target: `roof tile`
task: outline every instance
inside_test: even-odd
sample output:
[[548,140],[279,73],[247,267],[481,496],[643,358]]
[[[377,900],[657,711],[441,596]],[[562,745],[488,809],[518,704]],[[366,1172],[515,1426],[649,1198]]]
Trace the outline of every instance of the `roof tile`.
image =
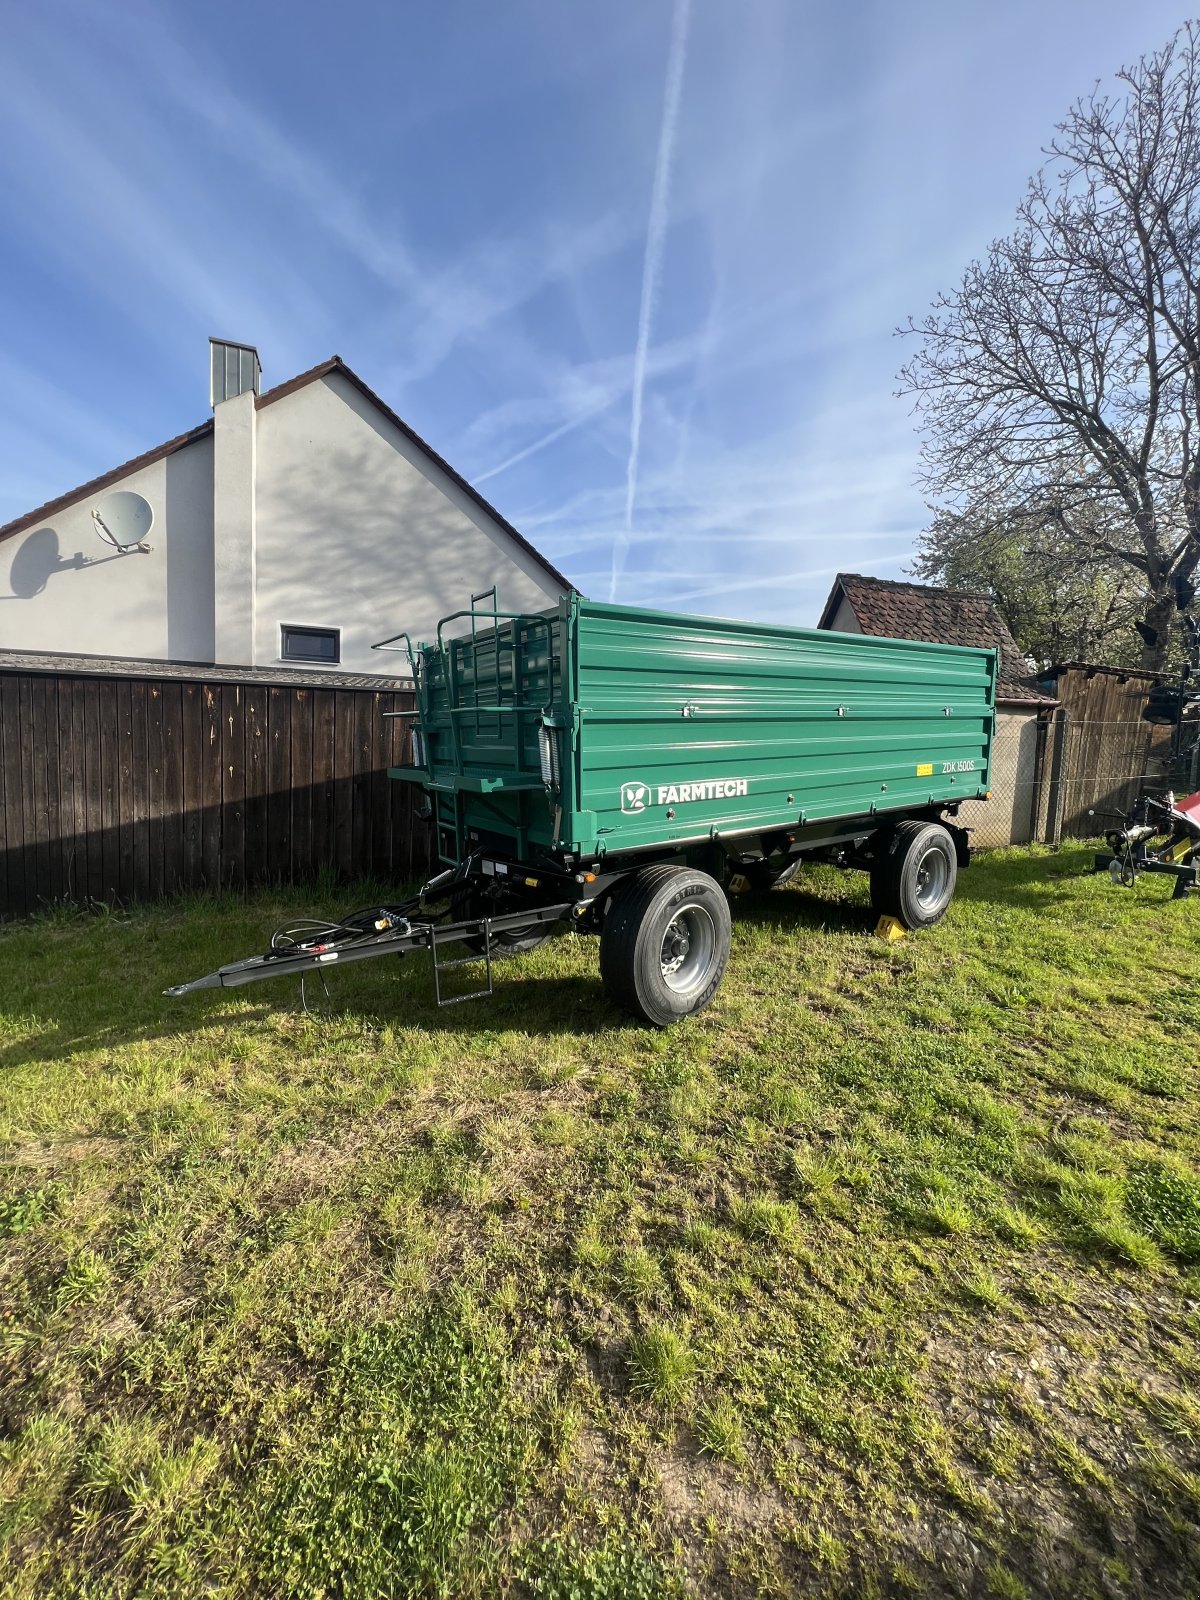
[[849,573],[837,575],[821,624],[835,612],[834,596],[840,591],[845,595],[864,634],[973,647],[993,648],[998,651],[997,699],[1051,705],[1057,702],[1037,689],[1036,681],[991,596],[980,592],[945,589]]

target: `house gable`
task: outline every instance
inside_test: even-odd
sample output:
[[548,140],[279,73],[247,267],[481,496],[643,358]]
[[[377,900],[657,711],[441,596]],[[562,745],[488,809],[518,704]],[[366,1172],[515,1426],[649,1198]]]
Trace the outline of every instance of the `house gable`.
[[847,631],[846,615],[852,614],[858,631],[868,635],[995,649],[998,654],[997,701],[1034,706],[1056,703],[1037,689],[1023,656],[990,595],[979,592],[948,589],[846,573],[837,575],[817,627]]
[[[220,402],[214,418],[0,528],[0,599],[0,646],[31,651],[75,651],[193,662],[280,661],[280,625],[337,627],[342,633],[342,663],[362,672],[387,669],[394,661],[369,652],[372,642],[405,627],[421,633],[473,594],[496,585],[501,609],[543,610],[570,587],[569,581],[337,357],[259,396],[242,394]],[[156,512],[149,551],[118,555],[98,540],[91,513],[103,493],[129,488],[144,495]],[[213,454],[235,410],[250,423],[251,446],[232,481],[227,447]]]
[[473,497],[340,370],[332,370],[259,409],[256,470],[256,584],[255,658],[262,663],[278,661],[281,625],[342,628],[342,660],[383,669],[394,659],[369,654],[373,642],[402,630],[428,634],[439,617],[460,609],[472,594],[496,585],[501,609],[543,611],[565,588],[500,522],[488,516]]

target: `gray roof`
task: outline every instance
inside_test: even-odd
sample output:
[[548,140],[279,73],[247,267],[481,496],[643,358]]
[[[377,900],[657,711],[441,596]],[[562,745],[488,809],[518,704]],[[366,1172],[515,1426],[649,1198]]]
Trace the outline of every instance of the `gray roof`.
[[45,653],[0,649],[0,671],[129,678],[182,680],[209,683],[239,683],[270,686],[288,686],[333,689],[367,689],[385,692],[413,689],[411,677],[277,667],[247,667],[235,665],[166,662],[154,660]]

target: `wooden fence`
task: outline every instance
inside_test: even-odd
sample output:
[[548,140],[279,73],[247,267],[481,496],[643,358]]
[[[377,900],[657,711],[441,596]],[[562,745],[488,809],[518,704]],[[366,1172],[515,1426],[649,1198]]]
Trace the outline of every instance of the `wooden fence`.
[[1064,835],[1082,838],[1096,836],[1126,814],[1142,790],[1187,789],[1191,782],[1195,729],[1191,721],[1181,729],[1147,722],[1142,715],[1153,685],[1179,681],[1159,674],[1100,665],[1070,664],[1054,669],[1054,691],[1060,703],[1054,764],[1054,838]]
[[412,709],[410,691],[290,681],[255,681],[252,674],[148,669],[140,672],[31,670],[0,663],[0,916],[18,916],[60,902],[134,902],[183,890],[303,881],[326,869],[344,880],[368,875],[399,883],[424,875],[429,861],[428,832],[414,816],[412,786],[387,779],[387,767],[404,761],[410,723],[384,713]]

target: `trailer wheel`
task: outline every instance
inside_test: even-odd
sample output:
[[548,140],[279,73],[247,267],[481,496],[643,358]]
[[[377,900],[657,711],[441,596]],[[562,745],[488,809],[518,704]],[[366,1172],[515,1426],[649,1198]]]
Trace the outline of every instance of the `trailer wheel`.
[[773,866],[767,860],[744,863],[738,869],[754,890],[764,892],[783,885],[793,880],[799,870],[801,863],[797,856],[780,867]]
[[600,950],[601,975],[606,994],[625,1010],[656,1027],[663,1027],[701,1010],[713,997],[723,977],[730,950],[731,924],[727,899],[716,880],[700,870],[673,866],[655,866],[643,869],[620,886],[602,927]]
[[871,896],[873,909],[879,914],[894,916],[908,928],[913,930],[931,926],[943,916],[953,898],[957,875],[957,854],[953,838],[941,824],[906,821],[898,824],[871,870]]
[[[492,931],[490,938],[491,953],[494,957],[527,953],[539,948],[551,935],[552,924],[544,923],[524,929]],[[482,917],[501,914],[502,910],[518,910],[519,906],[502,907],[473,898],[468,904],[468,908],[463,914],[470,917]],[[465,946],[480,955],[484,955],[486,942],[482,934],[465,937],[462,942]]]

